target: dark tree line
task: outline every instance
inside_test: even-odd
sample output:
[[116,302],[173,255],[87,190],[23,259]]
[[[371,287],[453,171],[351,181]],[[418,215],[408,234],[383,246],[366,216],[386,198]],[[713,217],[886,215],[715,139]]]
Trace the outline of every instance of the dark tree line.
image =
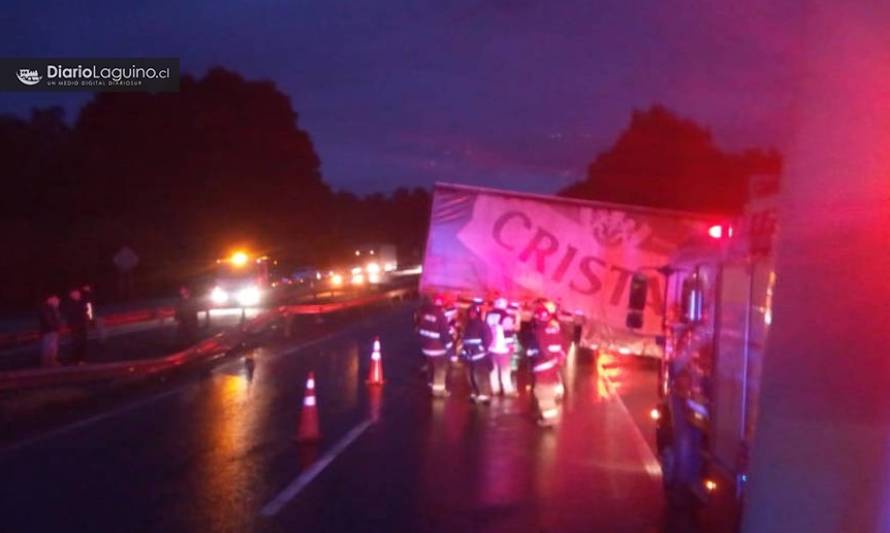
[[3,307],[20,307],[44,291],[90,280],[100,286],[114,287],[115,271],[110,257],[124,244],[133,248],[141,259],[137,272],[137,286],[145,295],[165,293],[182,280],[200,276],[218,256],[235,243],[305,264],[325,263],[338,255],[343,248],[365,242],[395,242],[401,249],[417,251],[425,237],[430,195],[424,190],[400,190],[389,196],[375,195],[365,198],[333,192],[322,178],[319,160],[308,134],[300,128],[289,98],[270,82],[246,80],[234,73],[217,67],[200,79],[185,75],[178,93],[97,93],[69,127],[60,108],[35,110],[29,119],[0,115],[0,160],[3,169],[4,251],[6,258],[0,269],[6,284]]
[[720,150],[715,144],[710,132],[696,123],[681,118],[660,106],[654,106],[647,110],[634,112],[629,125],[610,149],[598,155],[589,166],[586,178],[564,189],[560,194],[571,197],[717,214],[735,214],[740,213],[748,199],[748,182],[751,176],[759,174],[778,175],[781,171],[781,156],[775,151],[754,149],[731,153]]
[[[9,310],[29,303],[45,291],[88,281],[98,285],[100,296],[113,297],[116,273],[110,257],[123,245],[131,246],[142,259],[135,275],[140,296],[170,293],[177,283],[203,275],[219,255],[238,243],[294,264],[327,266],[341,260],[357,245],[386,242],[396,244],[404,261],[419,261],[427,233],[430,196],[426,189],[400,189],[389,195],[375,194],[364,197],[334,191],[323,181],[320,161],[288,98],[270,82],[249,80],[219,67],[200,78],[185,76],[178,94],[96,94],[69,126],[60,108],[35,109],[28,119],[0,115],[0,168],[3,173],[3,259],[0,270],[5,287],[1,305]],[[717,148],[709,131],[658,106],[634,113],[629,125],[610,149],[600,154],[589,166],[587,178],[560,192],[566,196],[714,213],[738,213],[746,202],[748,178],[757,173],[779,174],[782,160],[774,151],[751,150],[729,154]]]

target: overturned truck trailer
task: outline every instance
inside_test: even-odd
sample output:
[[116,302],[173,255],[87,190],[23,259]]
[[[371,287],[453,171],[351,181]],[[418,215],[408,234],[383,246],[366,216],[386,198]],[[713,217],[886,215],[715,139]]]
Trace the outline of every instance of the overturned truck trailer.
[[[662,351],[655,339],[661,334],[664,309],[664,277],[659,271],[680,246],[707,233],[720,219],[689,213],[441,183],[434,188],[430,227],[425,253],[420,286],[424,293],[443,292],[462,298],[491,297],[496,293],[518,302],[531,302],[538,298],[552,299],[583,324],[582,344],[627,353],[658,356]],[[648,295],[641,328],[627,328],[629,286],[636,275],[648,281]]]

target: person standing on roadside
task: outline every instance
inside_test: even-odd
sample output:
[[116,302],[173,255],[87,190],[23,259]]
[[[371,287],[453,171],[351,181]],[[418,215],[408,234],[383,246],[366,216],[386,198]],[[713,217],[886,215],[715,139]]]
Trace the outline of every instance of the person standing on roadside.
[[89,322],[88,309],[86,304],[79,289],[72,289],[69,293],[69,297],[65,304],[64,313],[65,320],[70,332],[71,342],[71,363],[76,365],[85,364],[87,355],[88,339],[88,328]]
[[425,302],[419,310],[418,317],[417,333],[420,338],[422,352],[426,358],[429,371],[429,384],[433,398],[443,398],[449,396],[447,388],[447,379],[449,367],[449,355],[454,349],[454,343],[446,316],[443,309],[445,302],[444,296],[438,294]]
[[180,297],[175,310],[175,319],[178,325],[177,332],[177,339],[180,347],[187,347],[191,345],[196,341],[199,324],[198,321],[198,310],[190,291],[188,287],[182,286],[179,290]]
[[564,387],[560,371],[560,367],[565,359],[564,342],[561,326],[555,313],[556,305],[548,301],[539,305],[535,312],[534,319],[536,323],[535,332],[539,351],[532,369],[534,373],[534,386],[533,391],[539,414],[538,424],[543,427],[551,427],[558,424],[561,412],[560,405]]
[[80,289],[82,301],[83,300],[86,311],[89,326],[93,325],[95,319],[94,310],[94,299],[92,289],[89,284],[85,284]]
[[493,369],[487,347],[491,342],[491,331],[482,318],[482,311],[480,303],[474,301],[468,308],[462,335],[462,353],[467,366],[469,380],[471,387],[470,400],[474,403],[491,403],[491,386],[490,375]]
[[490,310],[486,316],[485,321],[491,331],[491,340],[487,347],[493,367],[490,377],[491,386],[493,395],[502,394],[506,397],[514,397],[518,395],[512,377],[512,362],[515,332],[516,327],[513,318],[508,312],[508,301],[502,297],[497,297],[494,302],[494,309]]
[[41,365],[45,367],[53,367],[59,365],[58,355],[59,347],[59,337],[62,326],[62,320],[59,308],[60,304],[60,300],[58,296],[54,294],[49,294],[39,307],[38,312],[39,329],[41,337]]
[[84,284],[81,288],[82,299],[84,300],[88,319],[88,329],[95,329],[95,330],[100,342],[104,343],[106,339],[106,334],[103,321],[98,315],[96,309],[96,303],[95,294],[90,284]]

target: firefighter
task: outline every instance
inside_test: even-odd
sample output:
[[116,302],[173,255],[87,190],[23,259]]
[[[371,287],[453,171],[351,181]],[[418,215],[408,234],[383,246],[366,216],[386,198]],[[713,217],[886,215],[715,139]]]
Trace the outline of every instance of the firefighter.
[[562,349],[559,353],[558,368],[561,383],[557,389],[557,396],[560,400],[565,396],[566,369],[565,367],[567,358],[568,348],[565,336],[562,329],[562,325],[559,318],[562,311],[557,303],[549,300],[546,300],[542,303],[552,319],[560,329],[559,337],[561,342]]
[[560,401],[561,393],[564,389],[559,368],[565,358],[564,341],[559,321],[552,311],[556,307],[550,302],[545,302],[536,309],[534,318],[536,323],[535,330],[539,352],[535,358],[533,367],[534,377],[534,393],[540,416],[538,424],[543,427],[551,427],[558,422],[560,411]]
[[422,351],[427,361],[429,381],[433,397],[444,397],[448,396],[446,385],[449,361],[449,354],[453,349],[453,340],[451,336],[448,322],[443,309],[444,303],[444,296],[437,295],[423,305],[418,313],[418,335],[420,336]]
[[[523,368],[523,373],[528,381],[528,387],[534,387],[534,373],[532,369],[540,352],[537,341],[537,321],[533,319],[529,322],[523,323],[518,334],[518,337],[524,349]],[[544,303],[542,299],[535,302],[535,309]]]
[[485,320],[491,332],[491,339],[488,345],[488,352],[490,356],[493,368],[490,378],[493,394],[502,394],[508,397],[514,397],[518,395],[512,380],[512,360],[516,327],[514,319],[508,312],[508,303],[505,298],[499,297],[494,301],[494,307],[486,316]]
[[473,403],[489,404],[491,396],[491,385],[490,376],[492,369],[491,360],[486,348],[490,344],[491,338],[490,330],[482,319],[482,309],[480,303],[474,302],[469,307],[467,311],[462,340],[462,354],[467,366],[471,392],[470,398]]

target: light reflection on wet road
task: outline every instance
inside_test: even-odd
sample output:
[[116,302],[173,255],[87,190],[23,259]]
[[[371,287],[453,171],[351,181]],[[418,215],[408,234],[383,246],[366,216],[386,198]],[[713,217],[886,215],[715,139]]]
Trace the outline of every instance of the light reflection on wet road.
[[[466,400],[466,380],[457,368],[451,374],[455,394],[447,400],[430,401],[418,370],[420,360],[410,326],[410,309],[404,308],[393,313],[367,316],[332,339],[297,353],[286,354],[298,341],[276,341],[251,353],[255,367],[251,377],[245,358],[226,362],[177,393],[142,408],[0,457],[4,478],[0,496],[0,510],[10,531],[458,531],[659,531],[663,506],[659,480],[652,472],[631,418],[612,396],[591,361],[579,357],[565,369],[570,382],[562,426],[546,431],[535,426],[527,393],[516,399],[497,399],[490,407],[474,406]],[[304,490],[272,518],[260,517],[258,511],[345,434],[368,417],[377,420]],[[318,447],[297,446],[294,441],[306,373],[316,372],[323,441]],[[381,336],[386,384],[370,390],[365,383],[371,338]],[[612,377],[633,387],[635,369]]]

